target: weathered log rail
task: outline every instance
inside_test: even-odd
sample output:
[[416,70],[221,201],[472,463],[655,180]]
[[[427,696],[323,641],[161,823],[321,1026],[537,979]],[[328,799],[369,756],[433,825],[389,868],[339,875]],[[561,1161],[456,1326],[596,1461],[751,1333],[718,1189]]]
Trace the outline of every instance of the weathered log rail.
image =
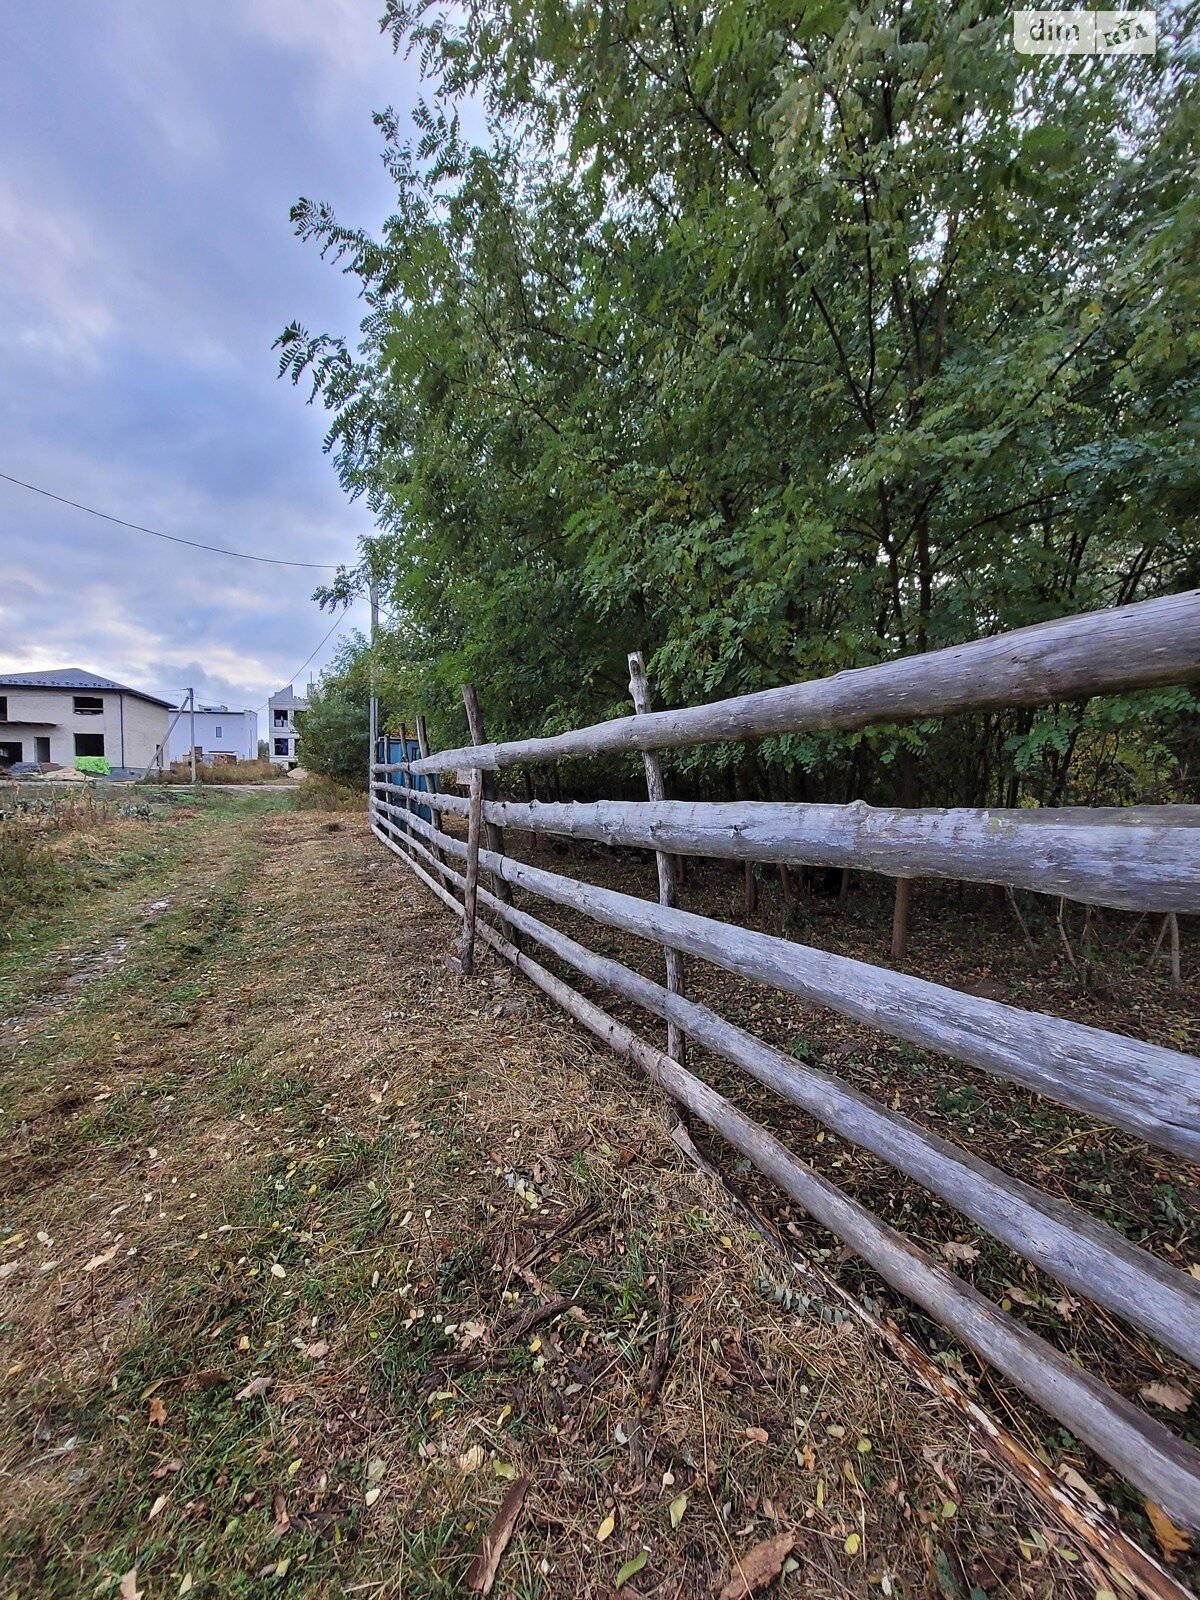
[[[482,865],[511,884],[612,927],[701,958],[749,980],[767,984],[881,1029],[912,1044],[939,1052],[1046,1095],[1192,1160],[1200,1159],[1200,1059],[1125,1036],[951,989],[919,978],[603,888],[510,858],[479,852]],[[408,814],[406,826],[434,836],[445,851],[466,854],[464,845]]]
[[[1200,913],[1200,806],[1151,806],[1107,808],[903,810],[872,807],[861,801],[840,805],[746,800],[737,802],[486,802],[484,817],[503,828],[684,855],[797,866],[854,867],[882,874],[999,884],[1116,909]],[[466,816],[468,801],[444,792],[434,797],[434,808]]]
[[[733,1063],[780,1096],[920,1183],[1031,1263],[1200,1365],[1200,1283],[1072,1205],[1016,1179],[825,1072],[800,1063],[682,993],[674,975],[665,986],[585,947],[511,902],[514,888],[641,938],[858,1019],[908,1041],[1053,1098],[1191,1161],[1200,1159],[1200,1060],[1144,1041],[1026,1010],[563,876],[480,846],[508,828],[651,850],[659,861],[686,855],[864,869],[900,877],[941,877],[1024,888],[1106,906],[1171,914],[1200,911],[1200,807],[999,811],[874,810],[867,806],[670,802],[652,780],[649,801],[558,804],[483,798],[480,775],[513,764],[727,739],[1055,700],[1200,679],[1200,592],[1191,592],[739,699],[675,712],[646,711],[549,739],[484,744],[373,766],[370,805],[373,831],[463,920],[463,946],[477,935],[728,1141],[901,1291],[934,1315],[1189,1529],[1200,1529],[1200,1455],[1127,1399],[1114,1393],[817,1174],[674,1059],[684,1037]],[[677,1049],[664,1056],[517,948],[530,940],[595,984],[667,1022]],[[414,813],[405,776],[451,771],[472,782],[472,797],[420,793],[432,815],[470,816],[467,843]],[[498,920],[476,925],[476,904]]]

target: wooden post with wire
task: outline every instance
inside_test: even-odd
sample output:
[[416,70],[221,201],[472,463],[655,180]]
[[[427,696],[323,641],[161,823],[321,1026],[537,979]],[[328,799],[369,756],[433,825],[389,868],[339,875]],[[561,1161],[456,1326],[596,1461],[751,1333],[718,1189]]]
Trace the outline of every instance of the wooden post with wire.
[[[677,867],[675,856],[659,849],[656,854],[660,904],[676,910],[679,904]],[[630,691],[636,715],[646,714],[652,710],[650,688],[641,652],[634,652],[629,655]],[[648,750],[643,752],[648,796],[651,801],[666,800],[665,784],[661,760],[656,752]],[[683,957],[676,949],[664,947],[668,991],[682,996],[685,992]],[[668,1022],[668,1055],[686,1068],[686,1039],[674,1022]]]

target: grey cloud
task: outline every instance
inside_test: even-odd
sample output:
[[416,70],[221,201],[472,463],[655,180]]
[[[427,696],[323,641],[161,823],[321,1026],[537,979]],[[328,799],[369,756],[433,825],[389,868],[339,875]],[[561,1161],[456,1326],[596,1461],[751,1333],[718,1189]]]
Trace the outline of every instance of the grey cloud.
[[[371,110],[415,99],[413,72],[378,34],[378,0],[122,0],[102,8],[17,8],[6,22],[9,47],[0,63],[0,310],[10,337],[0,389],[0,469],[102,509],[183,536],[298,560],[344,562],[371,525],[365,506],[347,503],[320,448],[326,418],[276,378],[272,339],[290,319],[351,334],[363,312],[348,281],[293,239],[286,210],[300,192],[329,199],[345,217],[378,227],[390,200]],[[160,543],[0,483],[0,668],[80,665],[171,697],[190,681],[207,698],[252,705],[291,673],[331,624],[308,597],[321,574],[253,566]]]

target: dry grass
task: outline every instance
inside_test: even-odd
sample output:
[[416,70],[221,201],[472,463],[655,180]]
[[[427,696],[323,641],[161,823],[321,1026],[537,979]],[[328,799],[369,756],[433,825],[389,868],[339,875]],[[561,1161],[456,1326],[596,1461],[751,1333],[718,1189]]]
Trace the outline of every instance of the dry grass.
[[454,925],[350,816],[207,807],[194,846],[161,884],[170,907],[130,926],[122,963],[32,1026],[15,1026],[5,1089],[4,1244],[0,1539],[11,1594],[111,1593],[134,1566],[146,1595],[175,1595],[190,1573],[195,1594],[252,1595],[285,1578],[292,1594],[452,1595],[513,1474],[533,1480],[495,1592],[519,1597],[610,1594],[621,1566],[648,1551],[630,1593],[713,1596],[742,1552],[782,1528],[796,1532],[795,1565],[779,1588],[790,1595],[1094,1595],[1099,1577],[855,1324],[816,1300],[799,1316],[772,1301],[783,1268],[672,1145],[661,1098],[492,965],[464,984],[442,964]]
[[365,812],[366,800],[365,792],[346,786],[327,776],[319,774],[308,774],[296,787],[296,804],[300,809],[335,812],[346,811],[358,811]]
[[[288,781],[287,770],[266,758],[233,762],[197,763],[196,781],[203,785],[218,785]],[[170,785],[189,784],[191,780],[190,761],[176,761],[160,775],[156,775],[154,782]]]

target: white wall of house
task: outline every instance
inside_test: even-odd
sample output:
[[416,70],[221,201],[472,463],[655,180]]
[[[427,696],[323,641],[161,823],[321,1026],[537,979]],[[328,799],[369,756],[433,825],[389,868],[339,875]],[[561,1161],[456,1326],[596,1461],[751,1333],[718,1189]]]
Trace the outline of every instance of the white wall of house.
[[0,755],[4,760],[47,761],[72,768],[77,754],[103,754],[114,767],[144,768],[153,758],[157,744],[165,738],[169,717],[168,709],[126,691],[0,685]]
[[[195,715],[195,742],[206,762],[217,756],[234,756],[239,761],[257,759],[258,727],[257,712],[249,710],[232,711],[225,708],[198,708]],[[169,747],[170,761],[188,760],[191,740],[191,722],[189,713],[184,711],[171,733]]]

